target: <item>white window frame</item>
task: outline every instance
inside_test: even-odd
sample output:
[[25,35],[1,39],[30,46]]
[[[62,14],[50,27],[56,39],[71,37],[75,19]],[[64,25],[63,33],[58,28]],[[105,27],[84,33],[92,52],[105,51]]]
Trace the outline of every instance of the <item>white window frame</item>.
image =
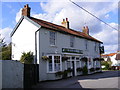
[[[49,31],[49,40],[50,46],[55,46],[56,44],[56,32],[52,31]],[[55,34],[54,38],[51,36],[51,33],[54,33]],[[51,44],[51,39],[54,39],[53,42],[54,40],[54,45],[52,42]]]
[[94,47],[96,52],[98,52],[98,45],[96,41],[95,43],[95,47]]
[[70,36],[70,47],[74,47],[75,43],[75,37],[74,36]]
[[57,71],[55,71],[54,64],[55,66],[54,61],[54,56],[60,56],[60,70],[59,71],[62,71],[62,64],[61,55],[55,54],[49,54],[51,55],[47,55],[47,57],[52,56],[52,71],[49,71],[49,61],[47,61],[47,73],[52,73],[59,72]]
[[85,40],[85,50],[88,50],[88,40]]

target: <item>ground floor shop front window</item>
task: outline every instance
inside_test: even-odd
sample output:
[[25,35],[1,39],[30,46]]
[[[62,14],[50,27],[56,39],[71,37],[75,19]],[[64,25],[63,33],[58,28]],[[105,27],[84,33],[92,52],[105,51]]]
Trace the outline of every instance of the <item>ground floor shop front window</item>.
[[47,63],[47,71],[48,73],[51,72],[55,72],[63,70],[62,69],[61,55],[48,55],[49,59]]

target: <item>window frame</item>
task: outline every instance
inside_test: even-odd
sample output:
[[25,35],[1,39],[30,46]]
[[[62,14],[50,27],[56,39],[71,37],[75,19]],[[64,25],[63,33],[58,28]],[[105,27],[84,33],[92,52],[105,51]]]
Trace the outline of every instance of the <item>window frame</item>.
[[60,70],[59,71],[62,71],[62,64],[61,55],[56,54],[58,55],[54,54],[49,54],[51,55],[47,55],[47,57],[52,56],[52,71],[49,71],[49,61],[47,61],[47,73],[54,73],[59,72],[57,71],[55,71],[55,62],[53,61],[55,61],[54,57],[55,59],[55,56],[60,56]]
[[94,49],[97,53],[98,52],[98,48],[99,46],[97,42],[95,42],[95,46]]
[[74,47],[75,45],[75,37],[74,36],[70,36],[70,47]]
[[85,50],[88,50],[88,40],[85,40]]
[[[56,46],[56,38],[57,36],[55,31],[49,31],[49,43],[50,43],[50,46]],[[54,33],[54,36],[52,36],[52,33]],[[53,43],[52,43],[52,40],[53,40]],[[54,43],[54,44],[53,44]]]

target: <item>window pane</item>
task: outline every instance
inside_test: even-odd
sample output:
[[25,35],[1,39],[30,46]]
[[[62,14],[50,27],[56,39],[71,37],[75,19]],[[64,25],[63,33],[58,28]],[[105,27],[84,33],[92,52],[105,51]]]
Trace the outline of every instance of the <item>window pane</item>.
[[49,71],[52,71],[52,56],[49,56],[50,60],[49,61]]
[[89,41],[85,40],[85,48],[87,51],[88,47],[88,42]]
[[74,37],[72,36],[70,36],[70,47],[74,47]]
[[76,60],[79,60],[79,57],[76,57]]
[[72,59],[75,59],[75,57],[72,57]]
[[54,56],[54,70],[56,71],[60,71],[60,56]]
[[79,61],[76,61],[76,68],[79,68],[80,66],[80,65]]
[[55,32],[50,32],[50,45],[55,45],[55,41],[56,37]]
[[52,63],[49,63],[49,71],[52,71]]
[[71,68],[70,63],[70,61],[67,61],[67,68]]

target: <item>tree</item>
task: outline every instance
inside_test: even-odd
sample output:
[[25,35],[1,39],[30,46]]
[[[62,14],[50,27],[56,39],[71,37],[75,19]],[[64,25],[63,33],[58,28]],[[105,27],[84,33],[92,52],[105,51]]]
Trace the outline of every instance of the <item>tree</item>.
[[30,64],[32,64],[34,59],[33,51],[32,53],[31,51],[26,53],[24,51],[22,54],[20,60],[21,63]]
[[4,43],[4,39],[6,38],[2,38],[1,33],[0,35],[0,47],[5,47],[7,45],[5,41]]
[[2,54],[2,60],[11,60],[11,42],[10,44],[3,46],[2,47],[2,52],[1,50]]

